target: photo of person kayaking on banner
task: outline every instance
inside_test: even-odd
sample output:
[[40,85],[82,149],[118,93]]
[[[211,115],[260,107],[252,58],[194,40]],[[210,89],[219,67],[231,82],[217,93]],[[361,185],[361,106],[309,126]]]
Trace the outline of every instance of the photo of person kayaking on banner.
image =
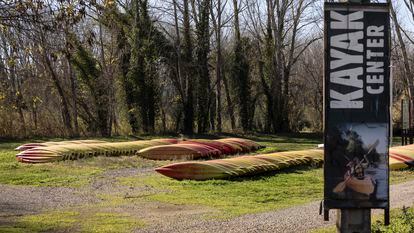
[[362,160],[355,156],[351,161],[349,158],[345,158],[350,162],[346,165],[347,167],[347,171],[344,176],[344,181],[340,182],[334,189],[333,192],[337,193],[344,192],[346,188],[348,188],[354,191],[362,194],[369,195],[373,193],[375,189],[375,181],[372,176],[365,174],[365,170],[369,167],[371,163],[367,156],[378,146],[379,140],[377,139],[374,144],[370,146],[367,153],[363,155]]
[[328,151],[326,162],[331,176],[327,177],[329,185],[328,190],[333,199],[340,200],[340,199],[355,200],[370,200],[375,201],[385,199],[388,193],[387,183],[388,183],[387,173],[388,159],[388,127],[380,123],[349,123],[337,125],[327,136],[326,143],[333,149]]

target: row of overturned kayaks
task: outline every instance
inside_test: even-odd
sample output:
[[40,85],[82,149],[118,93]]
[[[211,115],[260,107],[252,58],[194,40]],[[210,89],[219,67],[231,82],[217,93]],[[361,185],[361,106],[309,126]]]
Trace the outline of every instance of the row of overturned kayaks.
[[176,144],[151,147],[138,151],[138,155],[144,158],[156,160],[189,160],[207,158],[220,158],[226,155],[231,155],[249,153],[260,149],[262,146],[251,140],[239,138],[225,138],[227,139],[209,140],[198,139],[194,140],[186,140],[180,141]]
[[[323,162],[324,152],[322,149],[312,149],[308,150],[281,152],[267,154],[244,156],[222,159],[203,161],[190,161],[170,164],[156,169],[157,173],[179,180],[198,180],[221,179],[225,179],[243,176],[262,174],[262,173],[279,171],[288,168],[312,164],[320,164]],[[397,170],[414,167],[414,145],[391,147],[389,153],[389,168],[392,170]]]
[[44,163],[65,160],[74,160],[91,157],[100,156],[125,156],[138,155],[144,158],[156,160],[185,160],[205,158],[207,159],[218,158],[228,155],[247,153],[254,151],[262,147],[253,141],[247,139],[235,138],[230,138],[214,140],[199,139],[187,140],[167,139],[160,139],[120,142],[110,142],[94,140],[85,140],[38,143],[32,143],[21,145],[15,149],[21,152],[16,156],[18,161],[28,163]]
[[221,179],[260,174],[265,172],[278,171],[284,169],[302,165],[316,164],[321,164],[323,161],[323,150],[313,149],[314,150],[291,151],[249,156],[243,156],[224,159],[201,161],[190,161],[171,164],[156,169],[157,172],[166,176],[179,180],[198,180]]
[[[65,160],[75,160],[89,157],[102,156],[128,156],[137,155],[144,158],[154,160],[186,160],[167,165],[156,169],[157,173],[179,180],[187,179],[192,180],[225,179],[242,176],[254,175],[269,172],[273,172],[297,166],[322,163],[324,154],[323,149],[315,149],[296,151],[280,152],[267,154],[236,156],[224,158],[229,155],[240,155],[250,153],[262,148],[261,145],[251,140],[239,138],[227,138],[214,140],[198,139],[181,140],[177,139],[164,138],[160,139],[120,142],[110,142],[94,140],[84,140],[25,144],[15,149],[22,151],[17,156],[17,161],[28,163],[44,163]],[[403,169],[414,166],[414,145],[389,148],[389,166],[391,170]]]
[[[154,146],[165,145],[175,143],[177,142],[164,139],[156,139],[154,140],[148,140],[124,142],[107,142],[103,141],[97,142],[83,141],[79,141],[75,143],[69,142],[63,142],[50,145],[34,147],[20,152],[16,157],[18,161],[28,163],[43,163],[67,160],[76,160],[84,158],[99,156],[123,156],[134,155],[141,149]],[[31,146],[23,145],[15,149],[27,148]]]

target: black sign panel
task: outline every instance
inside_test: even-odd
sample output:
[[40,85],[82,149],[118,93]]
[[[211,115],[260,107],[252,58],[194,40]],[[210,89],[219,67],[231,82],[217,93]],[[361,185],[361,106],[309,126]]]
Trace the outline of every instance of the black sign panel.
[[388,4],[325,3],[325,99],[325,155],[324,176],[325,180],[324,201],[326,208],[389,208],[389,184],[388,155],[390,128],[390,45],[389,8]]

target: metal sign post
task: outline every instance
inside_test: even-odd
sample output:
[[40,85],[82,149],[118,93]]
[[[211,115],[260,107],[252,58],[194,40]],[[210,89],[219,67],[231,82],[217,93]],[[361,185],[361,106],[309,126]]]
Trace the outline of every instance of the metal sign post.
[[390,94],[390,28],[389,5],[384,3],[371,3],[361,0],[349,1],[336,3],[332,2],[325,2],[325,56],[324,101],[325,110],[324,125],[325,132],[324,194],[325,219],[329,218],[329,209],[338,209],[337,227],[339,232],[371,232],[371,209],[385,209],[385,224],[389,222],[389,177],[388,150],[390,142]]
[[409,115],[410,109],[409,105],[409,100],[405,99],[404,99],[402,100],[401,101],[401,118],[402,126],[401,130],[402,138],[402,145],[407,145],[408,143],[408,138],[413,136],[411,134],[410,122],[409,124],[410,119]]

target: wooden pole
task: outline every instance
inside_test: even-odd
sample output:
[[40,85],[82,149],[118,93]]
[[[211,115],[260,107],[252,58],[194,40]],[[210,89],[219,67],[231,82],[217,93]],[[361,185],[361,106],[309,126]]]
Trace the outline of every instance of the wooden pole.
[[[413,144],[413,132],[412,119],[413,121],[412,116],[412,105],[413,103],[411,99],[409,101],[409,127],[408,131],[409,143],[412,144]],[[407,142],[406,144],[408,144]]]
[[401,102],[401,138],[402,144],[403,146],[407,144],[406,139],[406,130],[404,126],[404,119],[405,121],[404,110],[405,106],[404,103],[404,99],[402,99]]

